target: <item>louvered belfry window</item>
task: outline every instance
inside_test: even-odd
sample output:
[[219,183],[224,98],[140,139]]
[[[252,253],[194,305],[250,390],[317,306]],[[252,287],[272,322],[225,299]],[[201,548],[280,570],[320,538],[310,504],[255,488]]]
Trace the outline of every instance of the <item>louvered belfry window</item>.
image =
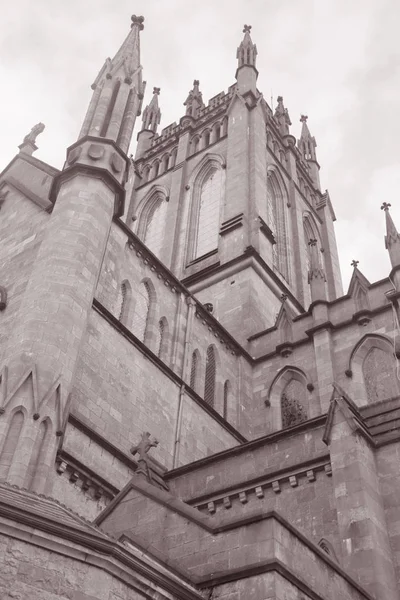
[[126,303],[127,287],[125,282],[124,281],[121,285],[120,292],[120,300],[119,298],[120,303],[119,314],[118,318],[121,322],[124,313],[125,303]]
[[192,359],[190,377],[190,387],[195,390],[196,381],[197,375],[198,360],[198,356],[196,351],[194,351],[192,355]]
[[214,406],[215,398],[216,374],[216,370],[215,351],[213,347],[209,346],[207,350],[206,365],[205,382],[204,399],[210,406]]
[[202,184],[200,192],[200,201],[198,223],[197,240],[195,249],[194,258],[200,257],[218,248],[219,220],[220,204],[222,196],[223,186],[223,173],[221,169],[213,169]]
[[135,311],[132,324],[132,331],[136,337],[144,342],[148,322],[150,303],[150,290],[147,282],[142,282],[138,288],[136,302]]
[[144,241],[150,250],[159,258],[161,258],[161,251],[164,237],[166,216],[168,203],[163,198],[163,200],[155,202],[151,208],[147,217],[146,230],[145,229]]

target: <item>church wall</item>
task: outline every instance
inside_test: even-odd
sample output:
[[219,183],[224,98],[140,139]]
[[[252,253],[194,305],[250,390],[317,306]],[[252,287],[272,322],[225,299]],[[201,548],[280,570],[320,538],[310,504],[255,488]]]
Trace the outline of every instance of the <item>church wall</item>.
[[376,453],[376,460],[377,470],[380,482],[380,492],[385,513],[386,521],[388,528],[388,534],[392,552],[392,556],[395,570],[398,589],[400,589],[400,508],[399,504],[400,492],[400,475],[399,471],[400,457],[400,448],[398,443],[396,444],[390,444],[379,449]]
[[[159,447],[153,451],[153,457],[166,467],[171,469],[180,385],[168,377],[149,358],[133,345],[97,313],[93,312],[90,320],[86,342],[81,353],[81,358],[72,395],[73,400],[72,411],[95,430],[124,452],[128,453],[131,446],[139,440],[143,431],[148,431],[160,441]],[[187,435],[186,450],[181,450],[181,463],[186,463],[202,457],[204,451],[212,453],[237,444],[237,440],[204,410],[196,407],[191,399],[186,400],[193,405],[186,418],[187,426],[182,429],[182,436]],[[96,472],[102,473],[102,458],[99,452]],[[201,437],[203,445],[199,448],[198,441]]]
[[48,214],[12,187],[8,193],[0,211],[0,238],[2,242],[0,250],[0,284],[7,290],[7,308],[0,313],[0,358],[5,346],[5,342],[17,317],[20,304],[37,253],[43,236],[44,228],[48,219]]
[[[105,559],[102,554],[52,536],[46,536],[32,528],[24,532],[20,526],[17,538],[2,534],[0,541],[0,597],[5,600],[141,600],[149,597],[148,592],[173,600],[174,596],[159,594],[159,586],[156,593],[153,588],[154,584],[132,577],[131,570],[111,560]],[[146,586],[146,593],[139,593],[138,586]]]

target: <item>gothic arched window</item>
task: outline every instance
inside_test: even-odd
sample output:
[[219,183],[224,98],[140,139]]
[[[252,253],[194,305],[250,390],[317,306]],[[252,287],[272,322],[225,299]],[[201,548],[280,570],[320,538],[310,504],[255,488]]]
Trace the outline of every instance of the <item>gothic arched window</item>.
[[204,399],[210,406],[214,406],[215,400],[216,376],[216,366],[215,351],[213,347],[209,346],[207,350],[206,361],[205,384],[204,395]]
[[155,186],[141,203],[138,210],[139,214],[138,224],[136,232],[152,252],[159,258],[161,258],[161,253],[165,232],[165,224],[167,213],[168,204],[167,199],[167,190],[160,186]]
[[146,282],[142,282],[139,286],[137,291],[135,311],[132,322],[132,331],[140,341],[144,342],[148,325],[150,306],[151,292],[149,284]]
[[164,232],[167,208],[168,203],[164,200],[159,200],[153,204],[148,214],[144,238],[144,242],[153,253],[159,258],[161,253],[162,245],[164,236]]
[[196,391],[196,387],[197,383],[199,367],[199,353],[196,349],[192,354],[192,358],[190,376],[190,387],[194,390]]
[[201,184],[199,196],[198,219],[194,258],[201,257],[209,252],[218,248],[219,220],[220,206],[223,188],[223,173],[221,169],[213,168],[208,174]]
[[291,427],[308,419],[307,410],[307,394],[305,385],[300,381],[293,378],[288,383],[284,389],[281,396],[282,428]]
[[398,396],[399,394],[399,382],[397,378],[397,367],[395,358],[393,354],[385,351],[377,347],[372,347],[364,359],[362,367],[367,394],[368,402],[372,403]]
[[121,285],[120,288],[117,303],[117,308],[116,315],[121,323],[125,325],[127,324],[131,299],[131,287],[128,281],[124,280]]
[[162,317],[158,323],[158,343],[157,354],[160,359],[165,360],[167,356],[169,331],[168,330],[168,322],[166,317]]
[[289,238],[287,230],[286,196],[274,172],[270,171],[268,174],[267,191],[267,203],[268,223],[271,229],[274,234],[276,243],[273,247],[273,262],[274,266],[284,278],[287,281],[289,281]]

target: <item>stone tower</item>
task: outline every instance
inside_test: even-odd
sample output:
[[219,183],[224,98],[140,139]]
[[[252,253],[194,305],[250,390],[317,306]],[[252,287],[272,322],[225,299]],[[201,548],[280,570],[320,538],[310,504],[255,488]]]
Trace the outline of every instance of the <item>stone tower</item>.
[[303,114],[298,141],[291,132],[292,122],[282,96],[270,107],[257,87],[257,50],[247,24],[237,52],[237,72],[231,86],[205,103],[199,80],[194,80],[179,121],[160,130],[162,97],[156,86],[145,107],[134,153],[128,157],[130,141],[145,91],[138,44],[144,18],[133,16],[130,33],[113,59],[107,59],[93,85],[93,95],[77,141],[69,149],[61,171],[35,157],[37,136],[45,129],[41,122],[34,126],[0,176],[0,598],[82,600],[194,600],[234,598],[282,600],[397,600],[400,587],[400,469],[400,390],[399,359],[400,237],[386,201],[383,205],[390,274],[371,284],[353,260],[354,271],[347,293],[343,296],[333,224],[335,217],[328,191],[321,192],[315,139]]
[[[213,303],[214,315],[243,344],[254,333],[273,326],[284,294],[288,306],[296,316],[309,306],[312,297],[308,272],[312,253],[318,255],[318,263],[326,273],[325,298],[333,301],[342,291],[333,223],[335,218],[328,193],[321,193],[315,140],[310,134],[306,117],[302,117],[303,127],[299,144],[290,133],[290,118],[281,96],[274,112],[257,88],[256,49],[250,34],[250,26],[245,25],[243,39],[237,51],[236,83],[204,105],[197,80],[185,103],[186,115],[181,118],[180,125],[172,124],[156,135],[156,120],[150,130],[145,121],[138,138],[136,162],[138,172],[127,224],[134,218],[133,230],[146,242],[157,228],[157,241],[148,244],[203,303]],[[145,210],[149,197],[170,188],[168,210],[160,200],[150,219]],[[316,239],[315,250],[310,250],[309,239]],[[157,94],[147,109],[151,115]]]

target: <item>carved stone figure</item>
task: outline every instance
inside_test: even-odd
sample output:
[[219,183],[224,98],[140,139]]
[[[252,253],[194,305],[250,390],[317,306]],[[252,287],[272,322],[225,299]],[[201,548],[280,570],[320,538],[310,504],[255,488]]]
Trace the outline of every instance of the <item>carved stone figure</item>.
[[36,139],[39,134],[43,132],[45,128],[44,124],[40,122],[41,123],[39,123],[32,127],[31,131],[25,136],[23,142],[26,143],[26,142],[34,144],[36,143]]
[[151,483],[151,474],[148,463],[149,461],[147,454],[152,447],[157,447],[160,442],[156,439],[151,439],[151,434],[148,432],[143,432],[139,443],[131,448],[130,452],[134,456],[139,453],[138,464],[138,468],[136,471],[136,475],[143,474]]

